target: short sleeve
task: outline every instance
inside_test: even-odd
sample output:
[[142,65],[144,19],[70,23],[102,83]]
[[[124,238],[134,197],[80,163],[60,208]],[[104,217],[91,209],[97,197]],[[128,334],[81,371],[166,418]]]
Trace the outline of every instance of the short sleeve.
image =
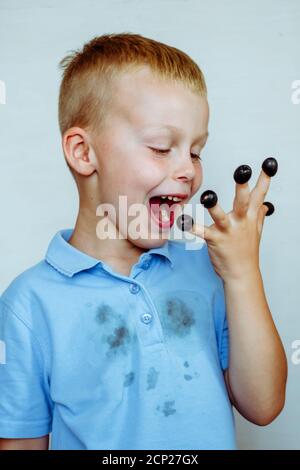
[[218,350],[220,362],[221,366],[223,370],[227,369],[229,365],[229,332],[227,320],[226,307],[225,297],[224,290],[224,286],[221,278],[218,278],[218,284],[214,296],[214,313],[216,329],[216,333],[218,345]]
[[48,382],[46,376],[41,347],[31,330],[15,312],[0,297],[0,342],[1,346],[0,369],[0,438],[31,438],[40,437],[47,434],[51,431],[51,401],[49,397]]

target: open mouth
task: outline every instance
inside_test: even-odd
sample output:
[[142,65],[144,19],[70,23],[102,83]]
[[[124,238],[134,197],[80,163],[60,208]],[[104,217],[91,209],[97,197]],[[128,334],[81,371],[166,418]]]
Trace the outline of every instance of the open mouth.
[[188,197],[187,195],[183,194],[177,195],[168,195],[152,196],[149,200],[150,213],[153,218],[160,228],[170,228],[174,223],[175,216],[175,212],[178,210],[178,206],[182,206],[184,202]]

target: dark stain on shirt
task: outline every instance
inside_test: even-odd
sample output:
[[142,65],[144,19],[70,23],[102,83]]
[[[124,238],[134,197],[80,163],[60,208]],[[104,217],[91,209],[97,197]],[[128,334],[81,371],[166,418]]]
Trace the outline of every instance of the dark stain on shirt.
[[175,402],[174,400],[172,401],[168,401],[164,402],[164,405],[162,411],[166,417],[175,413],[176,411],[176,409],[174,407]]
[[126,326],[122,325],[121,325],[116,328],[114,328],[113,332],[107,336],[107,343],[109,346],[109,350],[107,351],[107,355],[109,356],[118,352],[124,352],[122,353],[127,354],[128,350],[127,346],[129,346],[130,342],[130,335],[128,330]]
[[180,337],[183,337],[189,334],[191,330],[191,328],[195,323],[194,313],[180,298],[176,298],[166,300],[165,308],[163,310],[163,315],[162,320],[165,326],[166,332],[168,334],[174,334]]
[[147,377],[147,384],[148,382],[147,390],[154,389],[156,386],[157,381],[159,373],[154,367],[151,367],[148,372]]
[[[110,358],[120,353],[126,355],[127,355],[133,338],[122,314],[116,311],[107,304],[104,303],[98,307],[95,318],[98,324],[101,325],[101,342],[107,345],[106,357]],[[98,338],[94,338],[95,343]]]
[[192,376],[188,374],[185,374],[184,376],[185,380],[190,381],[188,380],[192,380]]
[[125,387],[127,387],[131,385],[133,383],[135,375],[133,371],[131,371],[131,372],[125,375],[124,384]]
[[96,314],[96,319],[98,323],[103,324],[115,317],[114,313],[110,306],[103,304],[98,309],[97,316]]
[[189,366],[189,365],[188,361],[185,361],[184,363],[184,367],[188,368]]

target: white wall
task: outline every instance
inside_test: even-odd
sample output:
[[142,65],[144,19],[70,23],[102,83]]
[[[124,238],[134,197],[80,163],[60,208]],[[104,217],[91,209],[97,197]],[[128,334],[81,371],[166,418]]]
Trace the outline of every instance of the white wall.
[[292,363],[292,342],[300,338],[298,281],[300,226],[298,218],[298,204],[300,180],[298,167],[300,136],[300,105],[292,102],[292,83],[300,78],[300,0],[125,0],[0,0],[0,100],[1,164],[0,203],[1,219],[0,242],[0,293],[19,272],[43,258],[50,239],[57,230],[74,226],[78,201],[74,184],[63,160],[57,120],[57,101],[60,76],[58,62],[68,51],[79,47],[94,36],[114,32],[135,32],[167,43],[186,51],[200,66],[206,75],[211,112],[209,141],[203,154],[205,179],[199,194],[209,187],[217,192],[220,204],[227,211],[231,210],[234,193],[233,171],[239,165],[247,162],[253,169],[251,188],[258,176],[262,162],[266,156],[276,156],[280,169],[272,181],[267,199],[275,204],[275,213],[265,221],[261,250],[261,265],[266,293],[273,316],[284,343],[289,362],[289,376],[286,407],[279,417],[268,427],[257,427],[237,415],[238,440],[241,449],[300,449],[299,424],[300,366]]

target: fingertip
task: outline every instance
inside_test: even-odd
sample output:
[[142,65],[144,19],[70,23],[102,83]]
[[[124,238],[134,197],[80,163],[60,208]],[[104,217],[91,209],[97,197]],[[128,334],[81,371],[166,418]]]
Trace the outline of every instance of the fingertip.
[[203,192],[200,198],[200,202],[205,208],[209,209],[213,207],[217,204],[218,200],[217,194],[213,191],[212,190],[208,190]]
[[273,157],[268,157],[270,158],[265,159],[262,164],[262,170],[268,175],[266,176],[273,177],[277,172],[278,168],[278,164],[277,160]]
[[177,219],[176,223],[179,229],[183,231],[190,231],[192,228],[194,224],[194,220],[193,219],[190,215],[186,214],[181,214]]
[[266,210],[265,216],[269,216],[273,214],[275,210],[274,205],[270,202],[265,201],[263,204],[264,205],[267,207],[267,212]]
[[233,177],[236,183],[239,184],[243,184],[247,183],[250,179],[252,175],[252,170],[250,166],[245,164],[244,165],[240,165],[235,171]]

